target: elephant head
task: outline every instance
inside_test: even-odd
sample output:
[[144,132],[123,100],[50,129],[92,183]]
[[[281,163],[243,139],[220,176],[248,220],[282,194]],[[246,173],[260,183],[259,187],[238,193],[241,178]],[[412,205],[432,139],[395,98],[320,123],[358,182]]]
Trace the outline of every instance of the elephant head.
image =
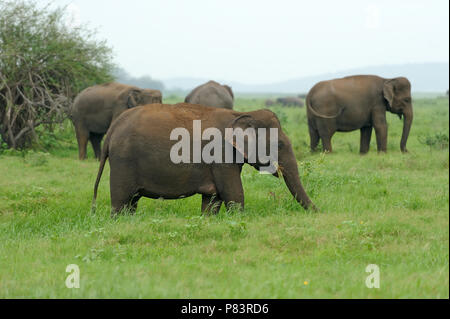
[[142,89],[142,94],[141,99],[142,105],[149,104],[158,103],[162,103],[162,95],[160,91],[159,90],[145,89],[143,91]]
[[139,89],[135,88],[137,89],[132,89],[128,92],[127,103],[127,107],[130,108],[141,105],[157,103],[162,103],[162,95],[160,91],[159,90],[145,89]]
[[[226,140],[234,146],[237,151],[241,153],[247,163],[259,170],[263,167],[267,167],[274,162],[275,167],[273,176],[278,177],[280,172],[283,177],[285,182],[289,190],[297,202],[298,202],[306,209],[310,208],[316,209],[314,205],[306,193],[303,187],[299,177],[297,162],[289,139],[282,130],[280,123],[276,115],[271,110],[260,110],[246,113],[237,117],[230,123],[228,127],[232,127],[233,129],[240,128],[244,131],[249,128],[254,128],[249,132],[254,132],[247,135],[243,147],[238,147],[234,141]],[[277,130],[277,139],[271,138],[270,128]],[[273,156],[271,149],[277,149],[277,158],[271,158],[269,161],[267,155]],[[253,149],[248,145],[253,141],[258,141],[265,140],[265,143],[253,143],[257,146]],[[252,163],[247,160],[253,156],[257,159]],[[265,128],[265,134],[262,133],[261,128]],[[262,145],[263,149],[259,149]],[[264,160],[261,156],[264,156]]]
[[407,152],[406,145],[412,123],[413,117],[413,111],[411,95],[411,85],[408,79],[404,77],[397,77],[399,78],[390,79],[385,82],[383,88],[383,95],[387,103],[387,110],[398,115],[400,118],[403,116],[404,123],[400,146],[402,152]]

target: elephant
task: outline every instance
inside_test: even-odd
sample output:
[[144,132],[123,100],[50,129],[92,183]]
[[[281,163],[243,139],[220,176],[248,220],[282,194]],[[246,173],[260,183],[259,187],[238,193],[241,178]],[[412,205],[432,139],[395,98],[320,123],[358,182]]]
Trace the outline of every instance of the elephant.
[[272,106],[276,103],[271,99],[267,99],[265,102],[265,106],[267,107]]
[[281,104],[284,106],[292,106],[303,107],[304,105],[303,100],[297,97],[285,97],[283,98],[278,98],[276,99],[276,103]]
[[186,97],[184,101],[185,103],[196,104],[221,108],[233,109],[234,95],[231,88],[227,85],[222,85],[214,81],[209,81],[192,90]]
[[[249,112],[237,112],[233,110],[182,103],[173,105],[161,104],[153,104],[152,107],[139,106],[123,112],[111,126],[107,133],[103,147],[97,178],[95,182],[92,209],[95,210],[98,187],[106,161],[109,157],[110,175],[111,218],[126,209],[132,214],[136,209],[138,200],[142,197],[170,199],[182,198],[198,194],[202,195],[201,211],[208,214],[212,213],[217,214],[223,202],[228,210],[232,207],[244,209],[244,193],[240,174],[244,164],[248,163],[258,170],[264,164],[259,155],[253,163],[248,161],[248,150],[249,136],[245,141],[245,147],[239,148],[234,141],[222,137],[226,128],[241,129],[253,128],[255,133],[252,140],[262,137],[259,128],[272,128],[278,131],[278,140],[267,138],[266,147],[270,145],[278,149],[278,168],[269,173],[276,177],[282,175],[287,186],[294,199],[306,209],[318,210],[305,192],[299,177],[297,162],[289,139],[282,130],[277,116],[269,110],[265,109]],[[207,160],[177,162],[173,161],[171,150],[177,142],[172,139],[173,130],[177,128],[188,132],[190,144],[195,142],[194,120],[201,120],[201,128],[204,137],[208,129],[214,128],[220,133],[220,141],[224,140],[223,149],[228,146],[234,154],[231,161],[223,161],[221,156],[225,152],[219,152],[219,161],[205,161]],[[241,154],[243,159],[240,163],[235,157],[236,153]],[[206,141],[201,139],[203,154]]]
[[400,145],[401,152],[407,152],[406,145],[413,119],[413,112],[410,81],[404,77],[399,77],[387,79],[374,75],[356,75],[316,83],[306,97],[307,113],[307,118],[309,129],[311,150],[314,152],[321,138],[324,151],[332,152],[331,138],[335,132],[347,132],[360,129],[360,154],[368,153],[373,128],[375,129],[378,152],[387,152],[387,132],[386,111],[396,114],[403,119],[403,130]]
[[141,89],[137,87],[119,83],[113,82],[89,87],[80,92],[75,99],[70,111],[70,116],[75,128],[79,152],[79,159],[83,161],[86,157],[87,142],[90,140],[95,153],[95,157],[99,160],[101,152],[101,141],[113,121],[124,111],[135,106],[162,102],[162,95],[159,90],[145,89]]

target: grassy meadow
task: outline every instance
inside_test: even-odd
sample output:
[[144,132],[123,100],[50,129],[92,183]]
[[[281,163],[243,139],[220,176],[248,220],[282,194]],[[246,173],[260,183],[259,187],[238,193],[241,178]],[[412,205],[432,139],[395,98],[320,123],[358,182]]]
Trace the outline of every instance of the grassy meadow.
[[[337,133],[332,140],[334,154],[310,153],[305,108],[273,107],[293,145],[298,160],[301,179],[309,196],[320,209],[319,213],[307,212],[293,200],[283,181],[260,173],[245,165],[242,175],[246,207],[244,212],[226,212],[223,207],[218,215],[205,217],[200,214],[201,195],[178,200],[161,200],[141,199],[136,215],[110,219],[109,168],[107,164],[100,184],[96,215],[89,214],[98,163],[89,144],[88,161],[78,161],[75,135],[71,123],[67,122],[45,137],[35,150],[26,152],[0,150],[0,298],[449,298],[449,100],[444,97],[414,99],[414,120],[408,144],[409,153],[401,154],[399,147],[402,123],[396,115],[388,113],[389,133],[388,154],[377,154],[374,133],[369,155],[359,156],[359,132]],[[237,97],[235,110],[251,110],[264,107],[264,100],[260,97]],[[65,284],[68,264],[78,264],[80,271],[80,289],[68,289]],[[368,264],[378,264],[380,272],[380,288],[368,289],[365,284]],[[173,103],[180,99],[172,96],[164,102]]]

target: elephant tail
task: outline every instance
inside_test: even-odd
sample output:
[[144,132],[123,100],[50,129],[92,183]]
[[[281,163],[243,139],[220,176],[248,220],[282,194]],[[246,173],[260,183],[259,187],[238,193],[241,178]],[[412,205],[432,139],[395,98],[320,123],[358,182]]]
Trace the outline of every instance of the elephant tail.
[[105,139],[104,143],[100,160],[100,164],[95,184],[94,188],[94,192],[92,204],[91,209],[91,213],[95,213],[96,207],[96,201],[99,183],[102,175],[105,164],[109,154],[109,139],[110,136],[109,133]]
[[308,110],[314,115],[321,118],[329,119],[333,119],[337,117],[342,113],[343,109],[343,108],[340,109],[337,113],[337,114],[329,116],[330,115],[325,115],[321,114],[312,108],[310,101],[310,95],[309,93],[306,97],[306,99],[305,103],[307,107]]

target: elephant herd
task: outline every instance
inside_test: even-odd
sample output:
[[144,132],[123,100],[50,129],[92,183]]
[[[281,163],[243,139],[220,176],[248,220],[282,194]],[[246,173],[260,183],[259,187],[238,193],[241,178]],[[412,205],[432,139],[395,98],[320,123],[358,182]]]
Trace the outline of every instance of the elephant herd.
[[[233,111],[234,95],[229,86],[210,81],[192,90],[186,97],[184,103],[172,105],[162,104],[162,94],[159,90],[144,89],[117,83],[109,83],[90,87],[79,93],[72,106],[70,116],[74,125],[79,149],[79,159],[85,159],[87,143],[91,142],[95,155],[101,161],[94,189],[93,209],[95,204],[99,182],[107,159],[110,164],[110,189],[112,216],[124,210],[135,212],[140,197],[175,199],[202,194],[201,210],[205,213],[217,213],[223,202],[228,209],[233,206],[244,207],[244,194],[240,175],[243,163],[222,161],[185,163],[175,163],[171,160],[173,144],[172,133],[175,128],[182,128],[192,142],[196,141],[193,122],[200,120],[204,134],[211,128],[222,134],[229,128],[246,130],[251,127],[256,132],[252,139],[266,139],[265,145],[273,144],[269,137],[261,136],[261,129],[276,129],[278,133],[277,148],[277,170],[271,174],[277,177],[282,176],[292,196],[306,209],[317,209],[303,188],[299,177],[297,163],[289,138],[283,131],[276,114],[267,109],[248,112]],[[311,150],[315,151],[321,139],[324,151],[332,152],[331,139],[335,132],[346,132],[359,129],[361,133],[360,144],[360,154],[368,152],[373,128],[375,130],[378,152],[386,152],[387,138],[386,111],[396,114],[404,120],[400,148],[402,152],[406,152],[406,145],[413,118],[410,81],[403,77],[388,79],[371,75],[358,75],[316,83],[306,96],[306,108]],[[258,170],[263,164],[258,155],[255,162],[248,162],[248,144],[242,150],[232,142],[234,153],[241,153],[246,162]],[[201,139],[198,143],[203,147],[209,141]],[[104,145],[100,148],[101,140],[106,135]]]
[[276,100],[268,99],[265,102],[265,106],[269,107],[274,105],[279,104],[283,106],[287,106],[302,107],[304,106],[304,103],[301,97],[299,96],[297,97],[285,97],[277,98]]
[[[143,89],[133,86],[117,83],[107,83],[90,87],[79,93],[75,99],[70,112],[70,116],[75,128],[76,136],[78,143],[79,155],[79,159],[85,159],[88,140],[91,142],[96,158],[100,160],[101,142],[112,122],[123,112],[131,108],[142,105],[151,104],[162,103],[162,94],[159,90]],[[230,87],[226,85],[221,85],[214,81],[209,81],[193,90],[185,99],[185,103],[197,104],[216,107],[231,109],[233,108],[234,95]]]

